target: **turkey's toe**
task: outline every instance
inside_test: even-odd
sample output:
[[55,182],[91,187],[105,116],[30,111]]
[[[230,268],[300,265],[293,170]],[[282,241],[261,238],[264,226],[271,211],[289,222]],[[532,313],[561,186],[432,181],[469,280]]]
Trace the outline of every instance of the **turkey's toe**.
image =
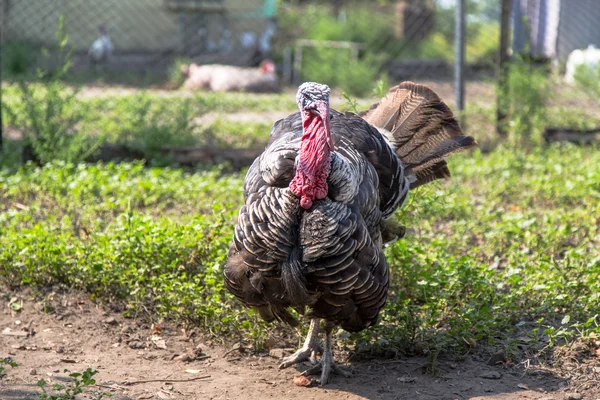
[[313,318],[305,341],[303,347],[296,351],[293,355],[283,358],[283,362],[279,365],[279,369],[286,368],[297,363],[309,360],[312,364],[316,364],[316,356],[317,352],[321,347],[318,341],[319,319]]
[[315,351],[310,348],[303,347],[290,356],[283,358],[283,362],[279,365],[279,369],[283,369],[291,366],[297,363],[302,362],[308,360],[312,363],[316,362],[316,356]]
[[302,375],[306,376],[313,375],[321,374],[320,384],[322,386],[328,383],[330,374],[333,373],[345,377],[349,377],[353,374],[351,372],[344,369],[337,365],[333,360],[328,360],[326,357],[317,364],[303,372]]

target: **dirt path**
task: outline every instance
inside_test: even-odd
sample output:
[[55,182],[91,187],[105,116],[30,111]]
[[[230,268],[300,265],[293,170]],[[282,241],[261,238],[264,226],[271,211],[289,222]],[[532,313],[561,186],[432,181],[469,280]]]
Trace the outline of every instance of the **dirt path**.
[[[592,399],[596,399],[600,392],[593,388],[579,395],[558,377],[548,374],[532,376],[517,368],[492,367],[474,355],[459,363],[440,362],[438,377],[425,374],[426,359],[416,357],[352,363],[353,377],[347,378],[335,377],[327,388],[295,386],[292,379],[300,373],[293,368],[279,371],[277,367],[281,349],[272,349],[272,355],[231,352],[188,337],[180,330],[167,326],[160,329],[142,324],[105,310],[82,297],[57,295],[52,301],[52,313],[42,313],[43,305],[26,297],[20,312],[15,312],[6,306],[12,294],[3,296],[0,314],[0,358],[9,356],[20,365],[6,370],[7,376],[0,380],[0,400],[35,399],[41,391],[35,384],[41,378],[52,384],[70,381],[64,369],[80,372],[90,367],[98,371],[95,377],[98,385],[91,388],[115,394],[112,400],[139,399],[434,399]],[[173,357],[188,352],[197,359],[185,362]],[[148,382],[128,386],[127,382],[157,380],[167,380],[163,382]],[[25,331],[34,332],[31,336],[10,336]],[[95,398],[90,394],[78,398]],[[483,378],[484,373],[495,379]]]

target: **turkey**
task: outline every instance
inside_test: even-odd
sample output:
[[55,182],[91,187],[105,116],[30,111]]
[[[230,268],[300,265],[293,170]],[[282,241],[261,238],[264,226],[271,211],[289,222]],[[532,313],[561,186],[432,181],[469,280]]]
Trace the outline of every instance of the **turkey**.
[[112,55],[113,47],[112,43],[107,31],[106,26],[102,24],[99,27],[99,31],[100,35],[92,44],[88,52],[88,56],[91,64],[98,70],[106,63],[111,55]]
[[[246,306],[255,308],[265,321],[279,320],[297,327],[298,321],[289,310],[293,309],[311,319],[309,331],[303,346],[294,354],[283,359],[280,369],[307,360],[314,364],[304,375],[321,373],[320,383],[325,386],[331,372],[349,374],[335,365],[332,352],[332,329],[337,326],[351,332],[360,331],[375,323],[386,300],[390,277],[383,250],[385,242],[404,236],[404,228],[393,222],[394,211],[403,203],[411,189],[436,179],[451,176],[444,157],[452,153],[474,146],[476,142],[472,137],[463,135],[449,108],[427,87],[408,82],[396,86],[377,104],[361,115],[338,112],[329,108],[330,89],[325,85],[307,81],[299,87],[296,98],[300,111],[274,123],[266,150],[257,158],[249,169],[244,184],[245,204],[241,207],[224,274],[226,287]],[[325,339],[320,360],[315,359],[321,346],[317,340],[322,321]]]

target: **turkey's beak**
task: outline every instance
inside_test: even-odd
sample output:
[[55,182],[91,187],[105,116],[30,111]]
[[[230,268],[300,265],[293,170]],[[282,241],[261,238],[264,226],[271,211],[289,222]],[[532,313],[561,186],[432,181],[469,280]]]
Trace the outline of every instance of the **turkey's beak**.
[[330,130],[329,124],[330,116],[329,105],[326,101],[318,104],[315,110],[315,113],[320,116],[323,121],[325,130],[326,132],[327,140],[330,151],[334,151],[334,145],[332,136]]

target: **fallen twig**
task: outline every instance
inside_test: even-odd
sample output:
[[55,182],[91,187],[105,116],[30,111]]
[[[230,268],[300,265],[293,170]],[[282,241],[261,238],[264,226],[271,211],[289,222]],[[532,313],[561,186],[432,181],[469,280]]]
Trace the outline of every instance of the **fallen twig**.
[[30,334],[29,332],[23,331],[12,331],[11,328],[7,327],[2,332],[3,335],[6,336],[24,337],[28,337]]
[[145,383],[158,382],[188,382],[203,379],[210,378],[211,376],[209,375],[205,375],[207,376],[203,376],[187,379],[157,379],[143,380],[137,381],[121,382],[120,385],[132,385]]

